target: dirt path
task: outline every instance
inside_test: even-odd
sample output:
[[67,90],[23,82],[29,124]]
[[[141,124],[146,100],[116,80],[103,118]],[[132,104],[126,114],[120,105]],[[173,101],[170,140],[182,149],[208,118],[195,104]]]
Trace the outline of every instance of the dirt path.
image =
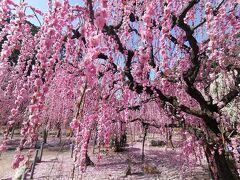
[[[156,167],[159,172],[158,174],[153,174],[144,172],[140,154],[141,152],[141,143],[137,143],[132,147],[127,148],[127,151],[120,153],[112,153],[104,154],[101,161],[98,162],[97,155],[90,155],[92,160],[95,162],[96,166],[94,167],[88,167],[86,172],[82,178],[84,180],[100,180],[115,179],[113,180],[126,179],[133,180],[138,179],[153,180],[157,179],[166,180],[178,180],[182,179],[201,180],[209,180],[210,178],[205,159],[203,165],[198,164],[194,169],[187,169],[186,173],[182,175],[181,170],[182,165],[182,161],[180,159],[180,154],[176,152],[169,149],[162,148],[146,147],[146,157],[145,164],[150,167]],[[37,165],[35,170],[34,179],[43,180],[66,180],[71,179],[71,170],[73,166],[73,160],[70,156],[70,151],[66,152],[59,153],[55,152],[50,153],[48,151],[43,157],[43,162]],[[124,173],[127,168],[127,158],[131,158],[131,163],[132,175],[125,177]],[[80,179],[80,176],[76,170],[75,176],[74,180]]]
[[[98,162],[97,154],[90,154],[91,159],[95,163],[96,167],[88,167],[85,174],[82,177],[83,180],[106,180],[110,179],[115,180],[125,179],[134,180],[142,179],[149,180],[178,180],[182,179],[191,180],[210,180],[209,173],[207,166],[206,159],[202,159],[202,164],[196,161],[196,166],[192,169],[185,167],[185,173],[183,173],[183,160],[180,158],[185,158],[185,155],[181,155],[179,151],[174,151],[169,148],[148,146],[146,142],[145,155],[145,161],[144,166],[141,160],[141,142],[135,142],[125,149],[127,150],[120,153],[106,152],[102,152],[102,160]],[[69,143],[70,141],[66,139],[64,151],[60,151],[59,142],[55,139],[51,139],[51,141],[45,149],[43,153],[42,162],[37,164],[34,175],[34,179],[39,180],[71,180],[71,171],[73,167],[73,160],[70,156]],[[11,169],[11,164],[14,155],[14,151],[6,151],[0,158],[0,180],[4,179],[10,180],[14,176],[15,171]],[[128,166],[127,159],[130,159],[131,163],[131,171],[132,175],[125,177],[125,172]],[[75,172],[74,179],[75,180],[81,179],[77,168]],[[149,173],[149,169],[154,168],[159,172],[156,174]]]
[[10,151],[2,153],[2,155],[0,157],[0,179],[3,180],[1,179],[6,179],[10,177],[12,177],[13,173],[14,175],[14,171],[15,170],[11,169],[11,163],[13,160],[14,155],[14,151]]

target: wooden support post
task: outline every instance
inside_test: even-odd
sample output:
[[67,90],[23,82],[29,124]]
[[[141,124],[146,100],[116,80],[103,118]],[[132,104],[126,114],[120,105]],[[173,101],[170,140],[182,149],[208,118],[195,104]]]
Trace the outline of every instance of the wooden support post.
[[40,163],[42,159],[43,150],[44,144],[44,143],[43,141],[41,144],[40,150],[39,161]]
[[35,155],[34,160],[32,164],[30,176],[30,179],[33,179],[34,172],[36,163],[37,163],[38,153],[39,150],[38,149],[35,151]]

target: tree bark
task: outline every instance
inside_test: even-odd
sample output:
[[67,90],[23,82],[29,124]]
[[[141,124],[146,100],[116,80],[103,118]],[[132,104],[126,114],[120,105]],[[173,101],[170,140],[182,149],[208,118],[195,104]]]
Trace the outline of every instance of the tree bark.
[[86,154],[86,166],[94,166],[94,164],[92,160],[90,158],[87,152]]
[[121,125],[121,131],[125,131],[123,132],[125,133],[121,134],[120,138],[116,137],[115,140],[114,147],[115,145],[114,150],[115,152],[119,152],[122,151],[124,146],[126,145],[127,139],[126,131],[123,126],[123,125],[122,121],[120,127]]
[[143,123],[144,133],[142,145],[142,161],[144,161],[145,157],[144,151],[145,147],[145,142],[147,134],[148,126],[148,125]]
[[61,145],[62,139],[62,130],[60,126],[57,133],[57,138],[59,138],[59,142]]
[[15,128],[14,126],[11,131],[11,139],[13,139]]
[[[94,163],[90,158],[88,154],[88,151],[86,151],[85,157],[86,159],[85,164],[86,162],[86,166],[94,166],[95,164]],[[89,143],[92,130],[91,129],[90,134],[87,140],[87,150],[88,148]]]
[[61,128],[58,128],[57,134],[56,137],[59,138],[61,137]]
[[12,128],[10,127],[8,128],[7,128],[5,136],[5,139],[8,139],[9,134],[12,130]]
[[[223,150],[221,154],[219,152],[217,149],[214,149],[208,145],[206,148],[205,152],[207,160],[209,165],[209,169],[212,177],[214,180],[239,180],[239,179],[236,167],[234,161],[231,161],[226,158],[226,154],[224,150]],[[213,152],[215,153],[210,153]]]
[[115,138],[114,147],[114,151],[116,152],[120,152],[124,149],[122,148],[126,145],[126,141],[127,135],[126,137],[126,132],[123,132],[125,133],[121,135],[120,139],[119,141],[118,137]]
[[173,144],[172,137],[172,132],[173,134],[172,130],[173,131],[171,127],[169,128],[168,128],[167,132],[168,130],[168,140],[167,144],[170,145],[170,146],[173,150],[175,148]]
[[98,129],[96,127],[94,136],[93,141],[93,151],[92,151],[94,155],[95,151],[95,147],[97,143],[98,133]]
[[44,128],[43,133],[43,142],[46,143],[47,143],[48,131],[47,132],[46,128]]

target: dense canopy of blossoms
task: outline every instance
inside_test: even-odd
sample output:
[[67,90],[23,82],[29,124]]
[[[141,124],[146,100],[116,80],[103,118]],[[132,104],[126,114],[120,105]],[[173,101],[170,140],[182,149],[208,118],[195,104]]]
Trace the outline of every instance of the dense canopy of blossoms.
[[[85,171],[85,160],[90,137],[93,130],[97,130],[99,146],[108,145],[113,134],[118,136],[123,133],[122,124],[127,125],[131,122],[136,121],[162,129],[172,124],[183,128],[183,136],[189,136],[182,150],[188,153],[196,151],[193,146],[202,147],[208,160],[211,173],[213,178],[236,179],[236,173],[240,170],[239,155],[236,150],[239,139],[240,126],[238,122],[229,121],[229,114],[223,110],[229,103],[236,102],[239,97],[240,70],[239,49],[239,5],[237,0],[161,0],[85,0],[81,3],[72,6],[68,0],[55,0],[49,1],[49,10],[44,12],[23,2],[17,3],[12,0],[1,0],[0,5],[0,87],[0,123],[12,127],[21,122],[22,147],[28,144],[33,145],[38,139],[41,127],[48,122],[68,125],[73,129],[76,143],[75,152],[77,158],[76,165],[80,165],[80,170]],[[226,143],[232,144],[235,161],[232,170],[226,158]],[[14,167],[25,159],[18,150]],[[31,23],[32,19],[38,19],[39,25]],[[31,10],[33,14],[26,14],[26,9]],[[239,119],[240,114],[237,109],[236,115]],[[219,76],[224,83],[219,83]]]

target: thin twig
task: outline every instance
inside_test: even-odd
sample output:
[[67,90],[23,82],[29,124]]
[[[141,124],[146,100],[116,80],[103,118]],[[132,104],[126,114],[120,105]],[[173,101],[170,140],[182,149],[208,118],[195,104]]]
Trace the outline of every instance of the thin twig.
[[33,12],[40,25],[41,27],[42,25],[35,11],[32,9]]

